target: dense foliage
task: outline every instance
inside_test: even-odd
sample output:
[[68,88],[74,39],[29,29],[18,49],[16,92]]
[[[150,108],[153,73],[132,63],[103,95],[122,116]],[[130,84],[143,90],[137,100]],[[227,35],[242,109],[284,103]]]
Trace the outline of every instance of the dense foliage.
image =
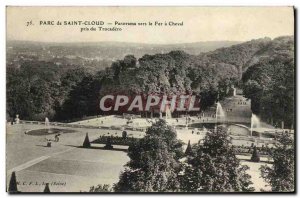
[[138,59],[132,55],[127,55],[121,60],[114,61],[111,66],[103,70],[91,73],[83,64],[79,66],[64,64],[57,64],[56,60],[42,61],[34,59],[26,61],[22,60],[16,63],[8,63],[7,68],[7,119],[14,118],[18,113],[21,119],[36,120],[44,120],[47,116],[50,120],[67,121],[104,113],[99,110],[99,99],[105,94],[124,94],[128,95],[143,94],[165,94],[170,95],[191,94],[198,95],[201,99],[200,104],[202,111],[212,105],[219,99],[226,97],[231,86],[240,84],[241,73],[245,71],[243,78],[243,86],[246,97],[252,99],[252,110],[277,122],[284,117],[287,125],[291,125],[293,119],[294,79],[293,38],[285,37],[272,40],[268,39],[259,39],[197,55],[191,55],[181,51],[172,51],[165,54],[145,55]]
[[126,169],[121,173],[119,182],[114,186],[114,190],[118,192],[158,192],[175,191],[179,189],[179,182],[177,176],[179,169],[179,159],[183,154],[181,146],[183,144],[176,139],[176,133],[174,129],[166,124],[165,120],[160,120],[151,127],[147,129],[145,137],[129,147],[128,152],[130,159],[126,166]]
[[189,139],[187,147],[185,151],[185,155],[190,156],[188,155],[193,155],[193,151],[190,143],[190,141]]
[[281,121],[284,121],[286,127],[289,128],[294,124],[294,99],[295,95],[294,91],[295,87],[294,82],[295,78],[294,47],[294,42],[292,37],[281,37],[280,38],[274,39],[272,43],[258,53],[255,58],[256,60],[254,64],[249,67],[243,76],[244,87],[243,88],[245,96],[251,99],[252,111],[257,114],[264,120],[281,127]]
[[218,127],[216,132],[208,132],[204,140],[203,145],[199,144],[194,147],[195,153],[193,156],[188,157],[187,163],[184,165],[181,182],[181,190],[189,192],[224,192],[253,191],[254,189],[251,185],[252,183],[250,179],[251,177],[245,172],[250,168],[244,165],[240,165],[240,161],[236,157],[230,143],[226,128]]
[[275,147],[270,154],[274,161],[272,166],[265,165],[261,167],[261,174],[267,183],[272,187],[272,191],[279,192],[291,192],[295,190],[295,147],[294,138],[287,133],[283,133],[277,140],[278,142]]
[[55,117],[57,112],[56,111],[64,102],[68,97],[70,91],[75,89],[77,84],[82,81],[82,80],[87,74],[83,68],[77,67],[67,67],[69,66],[62,67],[50,62],[29,61],[24,63],[18,67],[10,66],[10,64],[7,68],[7,118],[13,117],[17,114],[19,114],[21,119],[40,120],[44,120],[46,116],[51,119]]

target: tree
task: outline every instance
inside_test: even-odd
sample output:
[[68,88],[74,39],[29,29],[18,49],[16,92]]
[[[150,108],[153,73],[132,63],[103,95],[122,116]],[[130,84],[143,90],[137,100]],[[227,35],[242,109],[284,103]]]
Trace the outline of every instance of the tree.
[[122,60],[121,63],[122,69],[125,70],[129,68],[134,68],[136,65],[137,59],[133,56],[135,55],[126,55],[124,58],[123,62]]
[[9,185],[8,192],[13,193],[19,192],[18,191],[17,184],[16,176],[15,172],[12,172],[12,173]]
[[179,169],[178,152],[174,151],[181,149],[182,144],[176,140],[176,134],[174,129],[170,126],[168,126],[164,120],[160,120],[147,129],[145,137],[131,145],[128,150],[128,155],[131,160],[127,163],[125,171],[121,173],[119,182],[114,186],[114,190],[118,192],[122,191],[129,192],[164,192],[175,191],[179,189],[179,183],[177,176]]
[[61,106],[68,97],[69,93],[82,79],[87,74],[86,67],[80,67],[66,64],[60,65],[55,64],[56,60],[42,61],[34,59],[18,63],[19,66],[12,65],[8,65],[7,72],[7,111],[10,116],[13,117],[17,114],[19,114],[21,118],[31,120],[44,120],[46,115],[53,120],[55,119],[64,119],[58,115]]
[[87,132],[83,143],[83,148],[90,148],[91,146],[89,139],[88,133]]
[[83,77],[81,81],[79,82],[70,90],[67,98],[61,106],[60,110],[58,112],[58,117],[59,117],[65,120],[68,119],[77,118],[81,118],[85,116],[95,115],[99,113],[99,108],[95,108],[99,105],[99,94],[101,86],[101,76],[85,75],[87,76]]
[[185,153],[185,155],[192,155],[193,153],[192,148],[190,143],[190,139],[188,142],[188,143]]
[[183,171],[183,175],[181,181],[181,190],[191,192],[227,192],[252,191],[255,189],[249,185],[251,185],[250,176],[246,172],[249,167],[240,165],[239,161],[236,157],[230,145],[230,141],[228,137],[226,128],[218,127],[216,131],[207,133],[204,140],[203,145],[196,145],[197,152],[194,157],[188,158],[187,162],[184,166]]
[[258,147],[254,146],[253,151],[251,158],[251,161],[254,162],[260,162],[260,156],[258,150],[257,152],[257,148]]
[[46,183],[45,187],[43,192],[46,193],[50,193],[49,183]]
[[274,162],[272,166],[265,165],[260,168],[261,172],[261,175],[268,184],[272,187],[272,191],[279,192],[290,192],[294,191],[295,185],[295,169],[294,164],[295,166],[294,157],[294,140],[292,136],[287,133],[283,133],[277,140],[279,142],[275,144],[275,148],[268,154],[273,158]]

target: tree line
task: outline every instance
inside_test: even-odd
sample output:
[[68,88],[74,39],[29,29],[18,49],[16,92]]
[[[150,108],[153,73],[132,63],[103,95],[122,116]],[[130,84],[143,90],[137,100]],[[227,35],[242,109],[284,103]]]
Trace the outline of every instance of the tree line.
[[114,61],[110,67],[96,72],[91,72],[82,66],[66,65],[58,65],[53,62],[33,60],[20,63],[7,65],[7,119],[14,118],[17,113],[22,119],[35,120],[43,120],[47,117],[56,121],[69,121],[73,119],[81,119],[88,116],[103,114],[99,108],[99,99],[106,94],[123,93],[134,95],[139,94],[164,94],[169,95],[192,94],[197,95],[201,98],[200,105],[202,110],[204,110],[223,98],[227,96],[230,86],[235,85],[243,89],[245,96],[251,99],[253,112],[260,115],[263,120],[275,123],[283,120],[287,126],[293,125],[294,109],[294,37],[281,37],[274,39],[259,39],[197,55],[191,55],[181,51],[172,51],[165,54],[145,55],[137,60],[134,55],[127,55],[121,60]]

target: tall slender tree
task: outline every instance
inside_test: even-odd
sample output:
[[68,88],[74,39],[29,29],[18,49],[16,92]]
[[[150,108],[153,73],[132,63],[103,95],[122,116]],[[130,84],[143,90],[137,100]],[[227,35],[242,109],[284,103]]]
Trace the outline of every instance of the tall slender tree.
[[9,185],[8,192],[13,193],[19,192],[18,191],[17,184],[16,176],[15,172],[12,172],[12,173]]
[[49,183],[46,183],[45,187],[43,192],[46,193],[50,193]]
[[187,147],[185,151],[185,155],[192,155],[193,153],[192,148],[190,142],[190,141],[189,139]]
[[86,148],[90,148],[91,146],[88,134],[87,132],[83,143],[83,147]]

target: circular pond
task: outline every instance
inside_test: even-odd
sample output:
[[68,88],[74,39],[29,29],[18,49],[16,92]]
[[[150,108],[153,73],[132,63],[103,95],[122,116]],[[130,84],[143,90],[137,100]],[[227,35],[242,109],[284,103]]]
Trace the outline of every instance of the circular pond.
[[62,129],[54,128],[51,128],[47,129],[41,129],[33,130],[26,132],[26,134],[31,135],[39,136],[46,135],[54,134],[63,133],[72,133],[77,132],[77,131],[69,129]]

